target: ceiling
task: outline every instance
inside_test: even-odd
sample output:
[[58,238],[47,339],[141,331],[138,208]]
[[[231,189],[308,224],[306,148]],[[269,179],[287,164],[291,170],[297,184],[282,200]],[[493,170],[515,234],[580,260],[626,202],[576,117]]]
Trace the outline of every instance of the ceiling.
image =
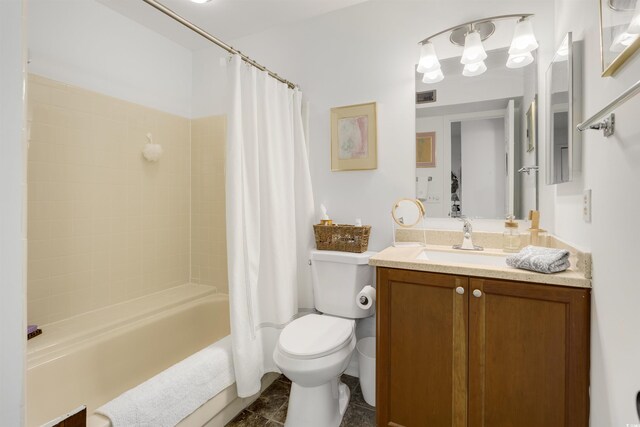
[[[367,0],[214,0],[204,4],[197,4],[187,0],[159,0],[162,4],[221,40],[227,42],[253,34],[259,33],[273,27],[307,19],[360,3]],[[184,27],[140,0],[95,0],[117,12],[165,36],[188,49],[197,50],[210,47],[211,43]]]

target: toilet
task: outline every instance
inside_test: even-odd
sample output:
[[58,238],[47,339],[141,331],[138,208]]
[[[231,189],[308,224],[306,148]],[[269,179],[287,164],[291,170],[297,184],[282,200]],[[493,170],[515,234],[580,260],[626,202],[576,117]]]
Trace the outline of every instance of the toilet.
[[282,372],[292,383],[285,427],[339,427],[350,398],[349,388],[339,380],[350,361],[356,344],[355,319],[372,316],[375,308],[361,309],[356,305],[357,296],[364,286],[373,284],[374,269],[367,264],[374,252],[355,253],[328,251],[311,251],[310,258],[315,307],[321,314],[310,314],[294,320],[283,329],[274,352],[274,361]]

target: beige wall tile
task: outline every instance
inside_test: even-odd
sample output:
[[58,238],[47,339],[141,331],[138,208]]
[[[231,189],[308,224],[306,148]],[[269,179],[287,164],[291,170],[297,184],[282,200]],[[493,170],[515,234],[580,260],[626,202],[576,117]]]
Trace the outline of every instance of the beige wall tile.
[[[189,120],[32,75],[29,79],[30,148],[28,156],[28,318],[30,323],[47,323],[189,281],[189,240],[189,211],[184,210],[183,203],[190,200],[190,120]],[[155,141],[166,144],[165,156],[156,164],[147,163],[140,155],[148,132],[153,133]],[[153,238],[146,246],[143,232],[153,230]],[[160,251],[156,246],[160,240],[166,246]]]
[[[192,282],[216,286],[220,292],[228,292],[227,274],[224,171],[226,122],[224,116],[216,116],[197,119],[192,121],[191,182],[191,274]],[[219,168],[217,172],[212,172],[214,167]]]
[[[224,174],[225,139],[225,118],[220,116],[189,120],[30,74],[28,92],[28,113],[30,129],[30,147],[28,157],[28,323],[47,323],[192,281],[217,287],[222,292],[227,292]],[[154,141],[163,145],[164,155],[158,163],[147,163],[140,154],[151,131]]]

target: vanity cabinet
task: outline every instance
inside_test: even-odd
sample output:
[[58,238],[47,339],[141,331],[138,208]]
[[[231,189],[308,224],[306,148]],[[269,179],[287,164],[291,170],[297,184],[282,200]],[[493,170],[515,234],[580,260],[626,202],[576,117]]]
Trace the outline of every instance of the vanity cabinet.
[[589,333],[590,290],[586,289],[488,279],[378,267],[377,275],[377,426],[480,427],[554,427],[558,426],[583,427],[588,425]]

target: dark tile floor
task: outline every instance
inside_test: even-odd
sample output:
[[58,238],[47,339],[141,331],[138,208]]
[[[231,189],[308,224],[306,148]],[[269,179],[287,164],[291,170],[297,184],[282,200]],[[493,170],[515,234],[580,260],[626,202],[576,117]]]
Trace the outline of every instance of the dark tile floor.
[[[286,377],[281,376],[262,393],[256,401],[242,412],[227,425],[227,427],[280,427],[284,425],[287,411],[290,382]],[[375,408],[365,402],[361,391],[358,378],[342,375],[342,381],[349,386],[351,393],[350,401],[342,422],[341,427],[375,427]]]

